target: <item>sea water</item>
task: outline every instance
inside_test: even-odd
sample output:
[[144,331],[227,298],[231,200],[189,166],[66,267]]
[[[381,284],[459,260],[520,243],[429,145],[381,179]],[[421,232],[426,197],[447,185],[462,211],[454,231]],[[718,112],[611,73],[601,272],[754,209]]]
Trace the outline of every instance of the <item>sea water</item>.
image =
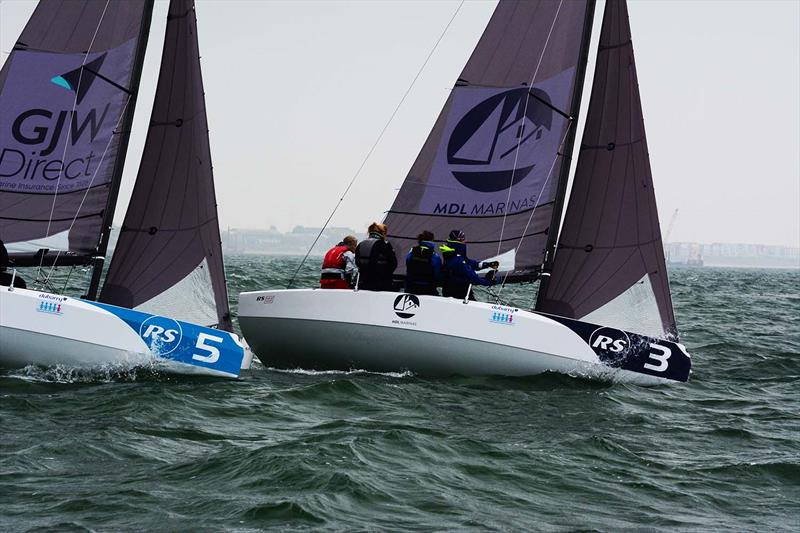
[[[694,373],[690,383],[649,388],[584,381],[554,374],[525,378],[469,378],[427,379],[408,374],[349,372],[275,371],[257,365],[239,381],[178,377],[153,368],[105,367],[86,372],[63,367],[0,371],[0,531],[56,530],[61,531],[168,530],[174,531],[341,530],[491,530],[800,531],[800,271],[693,268],[673,268],[670,273],[676,315],[683,340],[693,357]],[[285,287],[300,262],[297,258],[233,257],[226,264],[233,308],[239,291]],[[503,296],[524,307],[534,300],[530,286],[508,288]],[[314,286],[319,265],[314,260],[302,268],[295,286]]]

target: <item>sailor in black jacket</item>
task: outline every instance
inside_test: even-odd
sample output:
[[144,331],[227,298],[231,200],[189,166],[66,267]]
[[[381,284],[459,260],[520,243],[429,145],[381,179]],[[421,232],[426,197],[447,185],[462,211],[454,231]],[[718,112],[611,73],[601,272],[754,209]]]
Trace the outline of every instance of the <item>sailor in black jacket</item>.
[[392,275],[397,266],[397,259],[391,243],[385,239],[388,229],[386,225],[374,222],[368,227],[369,237],[358,244],[355,254],[359,274],[358,289],[381,291],[392,291]]

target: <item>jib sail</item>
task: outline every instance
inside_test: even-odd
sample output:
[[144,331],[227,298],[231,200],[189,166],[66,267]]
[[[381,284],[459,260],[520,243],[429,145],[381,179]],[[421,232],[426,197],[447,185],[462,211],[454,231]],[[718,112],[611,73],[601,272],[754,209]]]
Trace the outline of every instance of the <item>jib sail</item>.
[[656,336],[677,335],[659,225],[626,4],[624,0],[608,0],[605,10],[592,92],[572,190],[549,279],[543,278],[537,304],[537,310]]
[[174,317],[205,324],[216,324],[225,329],[231,329],[218,222],[194,4],[193,0],[171,0],[158,84],[146,142],[136,182],[114,254],[100,298],[102,302],[154,312],[167,312]]

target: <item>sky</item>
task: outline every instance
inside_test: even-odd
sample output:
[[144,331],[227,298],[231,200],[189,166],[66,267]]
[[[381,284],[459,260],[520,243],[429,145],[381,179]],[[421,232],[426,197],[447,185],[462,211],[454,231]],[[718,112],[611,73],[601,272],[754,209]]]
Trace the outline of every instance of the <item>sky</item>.
[[[197,16],[221,229],[277,227],[285,232],[296,225],[319,227],[324,223],[456,10],[453,21],[330,224],[360,229],[384,216],[494,9],[495,1],[417,1],[335,1],[197,0]],[[675,209],[679,210],[669,241],[743,242],[800,246],[800,1],[685,1],[631,0],[629,12],[662,233],[666,233]],[[156,5],[126,169],[115,221],[121,224],[140,158],[156,84],[168,2],[159,0]],[[36,4],[29,0],[0,0],[0,57],[3,63]],[[604,2],[599,0],[583,102],[585,112]]]

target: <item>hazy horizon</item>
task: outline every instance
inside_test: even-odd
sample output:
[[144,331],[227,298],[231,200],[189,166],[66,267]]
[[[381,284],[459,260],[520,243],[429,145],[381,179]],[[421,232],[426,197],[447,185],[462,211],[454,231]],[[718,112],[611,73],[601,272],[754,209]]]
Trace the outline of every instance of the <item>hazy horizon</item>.
[[[458,5],[457,1],[417,2],[276,2],[197,0],[197,15],[221,228],[277,228],[286,232],[296,225],[321,227]],[[630,1],[629,11],[662,231],[666,231],[675,208],[680,210],[670,241],[721,242],[800,246],[800,2],[726,2],[700,2]],[[360,229],[383,217],[434,122],[452,86],[494,9],[495,2],[465,2],[331,225]],[[157,1],[140,94],[115,224],[121,224],[137,171],[155,88],[165,25],[167,1]],[[36,4],[29,0],[1,0],[0,5],[0,47],[3,63]],[[598,2],[584,97],[585,112],[604,2]]]

